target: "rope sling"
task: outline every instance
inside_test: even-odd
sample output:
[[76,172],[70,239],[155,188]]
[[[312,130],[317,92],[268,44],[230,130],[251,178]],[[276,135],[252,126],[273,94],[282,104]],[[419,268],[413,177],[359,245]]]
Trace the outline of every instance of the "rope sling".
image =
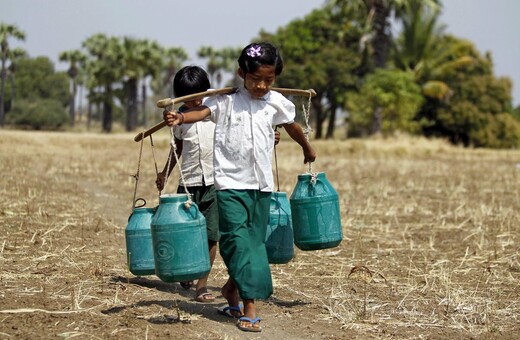
[[[304,105],[306,104],[302,104],[302,108],[305,120],[306,125],[304,130],[304,134],[307,140],[308,141],[309,141],[309,137],[312,131],[312,127],[311,129],[309,122],[310,114],[311,100],[312,96],[313,95],[309,94],[307,104],[307,106]],[[312,166],[312,162],[308,162],[308,172],[311,176],[311,184],[316,184],[317,178],[317,173],[314,173],[313,170]]]
[[[310,116],[311,101],[313,94],[310,90],[308,96],[307,104],[302,103],[302,111],[304,115],[305,123],[305,128],[303,129],[304,135],[307,141],[311,138],[309,137],[313,130],[310,126],[309,122]],[[280,192],[279,180],[279,176],[276,146],[275,144],[274,148],[275,170],[276,177],[277,183],[277,192]],[[312,162],[309,162],[308,169],[308,173],[312,176],[311,181],[314,185],[316,182],[316,178],[317,174],[312,172]],[[275,132],[277,128],[276,126]]]
[[168,181],[169,175],[169,171],[172,159],[171,155],[174,154],[176,161],[177,166],[178,164],[182,185],[183,183],[184,190],[187,196],[187,201],[184,203],[186,208],[190,208],[193,203],[191,198],[191,194],[188,191],[184,177],[183,171],[177,153],[177,147],[175,141],[175,137],[174,133],[176,129],[172,126],[170,129],[171,136],[170,141],[171,150],[168,157],[166,168],[167,170],[164,182],[164,186],[165,188]]
[[[165,176],[163,188],[165,187],[168,181],[169,175],[168,173],[170,168],[172,158],[171,155],[173,153],[175,157],[177,166],[178,164],[182,183],[187,196],[187,200],[184,204],[186,208],[190,208],[192,206],[193,202],[191,198],[191,194],[189,193],[185,184],[184,176],[177,152],[177,147],[175,143],[174,127],[170,128],[171,135],[170,142],[171,150],[169,154],[166,167],[167,171],[167,175]],[[132,210],[137,207],[136,204],[139,201],[143,201],[144,203],[138,207],[146,206],[146,200],[142,198],[136,198],[139,179],[143,148],[144,140],[145,138],[141,139],[139,155],[137,169],[135,175],[131,176],[135,179],[135,184],[133,197]],[[158,176],[159,172],[157,165],[155,150],[152,135],[149,135],[154,163],[156,176]],[[159,190],[159,199],[163,191]]]

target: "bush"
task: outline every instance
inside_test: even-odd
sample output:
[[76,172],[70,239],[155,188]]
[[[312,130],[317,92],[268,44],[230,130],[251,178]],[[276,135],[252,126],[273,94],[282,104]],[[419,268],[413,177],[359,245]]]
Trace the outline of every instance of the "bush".
[[354,137],[366,135],[370,133],[371,127],[374,122],[374,112],[378,111],[381,116],[381,132],[385,135],[390,135],[399,132],[405,132],[413,134],[420,131],[420,122],[413,120],[416,114],[423,102],[423,98],[421,94],[421,89],[414,81],[413,73],[397,70],[377,69],[374,73],[367,76],[358,94],[352,94],[348,100],[349,118],[349,135]]
[[486,140],[485,146],[492,148],[511,148],[515,149],[520,147],[520,122],[513,117],[512,115],[504,113],[495,116],[488,126],[486,130],[488,138]]
[[38,130],[58,130],[69,124],[69,118],[65,108],[59,101],[52,99],[41,99],[30,102],[25,101],[15,103],[12,110],[5,118],[7,124],[16,126],[22,128],[26,128]]

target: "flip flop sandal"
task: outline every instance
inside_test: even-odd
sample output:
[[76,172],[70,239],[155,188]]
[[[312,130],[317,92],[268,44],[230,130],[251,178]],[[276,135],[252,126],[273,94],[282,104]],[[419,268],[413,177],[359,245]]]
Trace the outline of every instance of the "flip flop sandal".
[[[240,330],[250,332],[261,332],[263,328],[259,326],[257,327],[254,326],[261,321],[261,318],[259,317],[253,319],[244,316],[238,319],[237,326]],[[251,325],[245,326],[241,324],[243,322],[247,322]]]
[[[228,306],[218,307],[217,310],[218,313],[227,317],[234,318],[239,318],[243,316],[242,311],[242,304],[239,304],[239,306]],[[232,312],[236,312],[240,314],[239,316],[235,316]]]
[[215,298],[212,294],[207,291],[207,288],[202,288],[197,291],[195,300],[199,302],[212,302],[216,299]]

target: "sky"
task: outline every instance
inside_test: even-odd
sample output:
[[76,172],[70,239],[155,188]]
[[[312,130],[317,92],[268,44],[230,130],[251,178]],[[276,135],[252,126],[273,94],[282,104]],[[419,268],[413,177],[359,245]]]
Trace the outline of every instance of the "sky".
[[[256,37],[261,29],[271,32],[297,18],[301,18],[324,4],[325,0],[266,0],[258,1],[236,0],[196,0],[184,1],[162,0],[0,0],[0,22],[15,25],[27,34],[24,42],[10,41],[11,46],[24,48],[31,57],[45,55],[56,63],[56,68],[63,70],[68,65],[58,62],[59,52],[81,48],[82,41],[96,33],[104,33],[110,36],[125,36],[155,40],[165,47],[183,47],[190,56],[188,63],[202,64],[196,57],[196,52],[201,46],[226,47],[243,47]],[[492,52],[496,76],[507,76],[513,80],[513,105],[520,105],[520,25],[520,0],[442,0],[444,10],[439,21],[447,26],[445,32],[472,41],[481,53]]]

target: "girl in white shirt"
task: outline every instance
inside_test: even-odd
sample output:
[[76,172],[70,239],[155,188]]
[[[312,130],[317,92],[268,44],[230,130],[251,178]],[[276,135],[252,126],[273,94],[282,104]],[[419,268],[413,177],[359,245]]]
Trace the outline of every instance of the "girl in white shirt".
[[[213,138],[215,125],[209,118],[192,124],[185,124],[176,127],[174,133],[177,156],[182,158],[182,168],[183,174],[176,193],[185,193],[185,185],[206,220],[210,264],[212,268],[216,254],[219,237],[218,214],[215,189],[213,183]],[[179,70],[175,75],[173,82],[174,96],[179,97],[206,91],[210,88],[209,78],[205,70],[197,66],[186,66]],[[207,289],[208,274],[197,281],[196,288],[196,302],[212,302],[216,298]],[[159,191],[163,190],[165,182],[176,164],[176,159],[173,154],[173,147],[170,152],[169,161],[165,165],[163,171],[157,175],[156,184]],[[182,111],[202,105],[202,99],[184,102],[178,110]],[[192,281],[180,283],[182,287],[188,289],[193,285]]]
[[220,252],[228,269],[230,278],[221,290],[228,303],[236,311],[241,298],[243,302],[243,315],[233,314],[239,318],[237,325],[241,330],[257,332],[261,331],[260,320],[257,316],[255,299],[267,299],[272,293],[272,279],[265,246],[265,236],[269,218],[270,196],[274,186],[271,161],[274,144],[274,131],[273,126],[280,125],[284,127],[291,138],[302,147],[305,163],[315,161],[316,153],[304,135],[301,126],[295,122],[295,105],[279,93],[270,90],[276,79],[283,69],[283,61],[276,47],[269,43],[252,43],[243,49],[238,60],[238,75],[244,80],[244,84],[236,93],[208,98],[202,106],[188,110],[183,113],[166,111],[163,114],[165,122],[170,126],[199,121],[209,116],[216,123],[214,141],[214,182],[217,192],[217,200],[219,216]]

